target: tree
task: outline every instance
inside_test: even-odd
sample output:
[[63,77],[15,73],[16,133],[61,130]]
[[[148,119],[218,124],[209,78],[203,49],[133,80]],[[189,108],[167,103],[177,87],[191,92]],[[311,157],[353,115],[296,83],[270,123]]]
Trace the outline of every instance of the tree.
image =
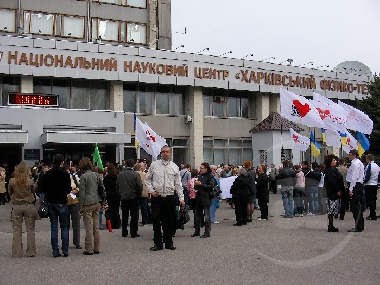
[[370,145],[370,149],[366,152],[374,154],[378,158],[380,155],[380,143],[379,145],[380,139],[380,77],[375,74],[374,79],[369,85],[369,90],[370,96],[362,100],[356,100],[356,104],[357,108],[365,113],[372,119],[373,123],[373,131],[369,137]]

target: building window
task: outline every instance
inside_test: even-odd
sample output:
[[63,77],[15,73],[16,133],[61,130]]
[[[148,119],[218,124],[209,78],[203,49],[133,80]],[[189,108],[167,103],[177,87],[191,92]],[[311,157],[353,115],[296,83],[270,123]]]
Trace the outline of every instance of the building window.
[[285,160],[292,161],[292,149],[281,149],[281,162],[283,162]]
[[204,161],[213,164],[218,165],[222,163],[236,166],[238,165],[242,165],[244,161],[248,160],[252,161],[252,144],[251,140],[231,139],[224,140],[222,139],[205,139],[203,143],[203,151]]
[[25,12],[24,13],[24,33],[38,34],[45,35],[54,35],[54,31],[55,15],[53,14],[46,14],[38,12],[27,11]]
[[139,83],[125,83],[123,89],[123,108],[124,112],[135,112],[139,114],[150,115],[184,115],[184,105],[185,88],[175,86],[167,85],[137,84]]
[[109,90],[107,81],[74,80],[66,79],[53,79],[49,78],[35,77],[33,80],[33,92],[43,94],[53,94],[59,96],[59,108],[81,109],[96,110],[107,110],[108,106]]
[[18,76],[1,75],[0,78],[0,87],[1,105],[3,106],[7,106],[8,104],[8,97],[9,93],[18,92],[20,92],[20,77]]
[[128,23],[127,28],[127,37],[126,41],[138,44],[146,44],[147,40],[146,39],[146,25],[139,24],[135,23]]
[[267,150],[259,150],[260,160],[260,164],[263,165],[267,165],[267,161],[268,157]]
[[115,21],[103,19],[94,18],[92,21],[92,40],[98,39],[107,41],[124,42],[139,44],[146,44],[147,41],[146,36],[146,25],[144,24],[123,22],[124,21]]
[[252,92],[247,92],[231,90],[204,88],[203,90],[203,94],[204,116],[229,117],[239,117],[246,118],[253,117],[253,111],[250,116],[250,109],[254,110],[254,103],[255,101]]
[[5,32],[16,32],[16,10],[6,9],[0,9],[0,31]]
[[85,29],[84,26],[84,17],[65,16],[61,16],[61,36],[64,37],[80,38],[84,38]]
[[135,7],[140,8],[147,8],[147,1],[145,0],[93,0],[93,2],[97,2],[104,3],[120,5]]

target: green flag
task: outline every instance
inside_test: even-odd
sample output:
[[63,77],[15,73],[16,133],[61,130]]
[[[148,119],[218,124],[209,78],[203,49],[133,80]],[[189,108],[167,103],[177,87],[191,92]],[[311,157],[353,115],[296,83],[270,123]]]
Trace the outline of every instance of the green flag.
[[97,144],[96,145],[94,152],[93,159],[93,163],[97,165],[98,168],[102,170],[104,169],[103,166],[99,151]]

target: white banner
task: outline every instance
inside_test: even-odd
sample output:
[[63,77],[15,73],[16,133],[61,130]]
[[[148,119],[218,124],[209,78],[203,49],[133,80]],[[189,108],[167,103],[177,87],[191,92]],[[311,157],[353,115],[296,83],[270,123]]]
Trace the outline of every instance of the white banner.
[[366,134],[371,134],[373,127],[373,121],[369,118],[370,117],[361,111],[351,106],[344,103],[339,100],[338,103],[341,107],[345,109],[348,114],[348,118],[346,124],[346,128],[349,129],[359,131]]
[[135,138],[139,144],[147,153],[151,155],[156,159],[159,154],[160,154],[161,148],[167,144],[165,139],[158,135],[145,123],[142,123],[136,116],[136,138]]
[[301,135],[293,130],[291,127],[290,130],[291,142],[292,148],[297,148],[302,151],[306,151],[309,148],[310,144],[310,138],[305,136]]
[[222,192],[221,195],[221,199],[228,199],[232,198],[232,195],[230,194],[230,190],[233,183],[237,177],[238,176],[230,176],[232,177],[223,178],[219,178],[220,187]]
[[341,141],[340,136],[338,132],[334,130],[330,130],[326,129],[325,131],[326,143],[327,146],[331,146],[340,147],[341,145]]

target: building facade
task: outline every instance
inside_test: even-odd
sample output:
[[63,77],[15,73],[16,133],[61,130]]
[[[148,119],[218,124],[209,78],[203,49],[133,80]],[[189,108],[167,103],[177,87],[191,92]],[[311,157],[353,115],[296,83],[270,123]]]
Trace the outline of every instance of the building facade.
[[[273,112],[280,112],[279,90],[283,88],[305,96],[312,96],[313,90],[330,98],[349,100],[368,96],[368,83],[371,78],[367,76],[246,60],[177,52],[171,50],[170,1],[100,0],[96,1],[37,1],[2,1],[0,12],[8,17],[0,18],[0,120],[0,162],[15,157],[25,160],[30,164],[37,159],[46,159],[59,152],[74,160],[83,155],[92,154],[94,143],[98,144],[104,159],[117,162],[129,157],[146,157],[146,153],[139,149],[136,154],[134,139],[134,113],[167,140],[173,151],[173,160],[178,163],[186,162],[196,166],[205,161],[215,164],[225,163],[237,165],[246,160],[253,160],[253,142],[250,130]],[[79,33],[76,25],[75,39],[68,26],[80,23],[77,19],[65,21],[64,17],[83,18],[83,33]],[[53,29],[41,30],[53,18]],[[42,16],[44,24],[39,22]]]

